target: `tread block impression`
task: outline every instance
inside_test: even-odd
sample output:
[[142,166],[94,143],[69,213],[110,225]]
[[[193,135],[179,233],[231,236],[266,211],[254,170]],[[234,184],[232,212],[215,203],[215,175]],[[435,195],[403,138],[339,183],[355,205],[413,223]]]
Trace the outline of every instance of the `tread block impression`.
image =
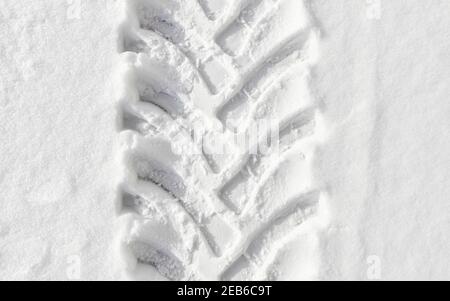
[[255,196],[262,184],[263,180],[267,178],[268,173],[275,170],[279,163],[280,158],[284,157],[284,153],[290,150],[296,143],[300,142],[300,138],[313,134],[314,124],[314,111],[307,110],[288,120],[279,130],[276,136],[277,140],[271,143],[271,147],[267,152],[263,153],[249,154],[246,162],[241,169],[221,190],[221,197],[229,206],[239,214],[245,210],[246,202]]
[[275,218],[270,221],[266,227],[256,234],[242,255],[237,258],[224,273],[222,277],[223,280],[243,281],[250,280],[255,280],[256,273],[262,269],[263,271],[271,261],[277,251],[282,245],[282,241],[297,230],[301,225],[317,212],[318,195],[315,193],[300,196],[278,214]]
[[223,221],[221,217],[216,213],[207,195],[199,190],[194,183],[190,183],[188,178],[179,168],[179,162],[182,158],[173,153],[168,142],[158,139],[150,139],[137,136],[137,142],[135,147],[129,154],[128,165],[136,175],[137,181],[151,185],[155,185],[159,187],[168,194],[166,196],[174,202],[178,202],[196,225],[215,254],[219,256],[228,248],[232,247],[233,239],[236,235],[232,227]]
[[245,46],[248,39],[251,35],[252,32],[261,20],[272,11],[275,9],[278,0],[251,0],[241,12],[237,18],[218,38],[218,43],[228,55],[236,56],[241,53]]

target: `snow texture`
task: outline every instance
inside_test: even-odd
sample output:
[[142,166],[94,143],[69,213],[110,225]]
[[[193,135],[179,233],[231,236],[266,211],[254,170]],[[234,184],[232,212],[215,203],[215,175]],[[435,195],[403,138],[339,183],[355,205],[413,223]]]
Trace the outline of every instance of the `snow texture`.
[[446,280],[450,279],[450,41],[450,2],[445,0],[187,0],[0,0],[0,280]]

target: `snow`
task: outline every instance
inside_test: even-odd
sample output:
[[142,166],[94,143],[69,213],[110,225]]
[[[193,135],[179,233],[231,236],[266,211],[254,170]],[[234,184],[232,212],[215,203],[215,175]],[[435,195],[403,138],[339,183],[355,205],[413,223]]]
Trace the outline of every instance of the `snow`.
[[[450,167],[450,37],[449,2],[445,0],[306,0],[306,14],[320,35],[310,48],[311,54],[304,58],[312,72],[307,82],[311,95],[305,92],[303,68],[299,68],[272,94],[283,99],[301,95],[308,99],[295,105],[300,109],[317,101],[319,111],[313,115],[318,126],[315,135],[300,146],[307,157],[314,152],[314,159],[300,160],[300,152],[282,164],[257,203],[245,209],[246,222],[239,224],[226,214],[207,212],[209,223],[204,227],[215,234],[225,232],[218,244],[228,246],[241,225],[241,235],[255,235],[257,222],[271,220],[270,230],[250,244],[238,242],[229,258],[241,258],[227,272],[231,273],[247,260],[261,261],[268,256],[272,260],[263,262],[268,274],[255,273],[260,278],[287,280],[448,280],[450,276]],[[223,261],[213,258],[207,249],[197,246],[198,234],[172,204],[165,204],[162,209],[140,208],[152,214],[151,221],[122,212],[124,177],[137,186],[132,169],[123,165],[136,150],[151,148],[156,139],[142,142],[130,133],[121,133],[122,96],[140,85],[123,70],[135,60],[144,67],[137,76],[159,76],[170,85],[176,76],[182,76],[180,89],[193,90],[195,103],[209,118],[221,103],[219,90],[233,84],[243,85],[231,70],[223,71],[226,60],[214,55],[202,61],[205,73],[211,76],[215,98],[207,99],[203,90],[178,65],[159,64],[157,69],[146,70],[145,64],[157,64],[152,55],[121,55],[121,30],[134,30],[133,13],[126,9],[125,1],[103,0],[1,0],[0,11],[0,265],[0,280],[84,280],[163,279],[172,273],[170,264],[175,265],[177,275],[185,268],[187,273],[197,265],[208,277],[215,278],[218,270],[228,267]],[[287,218],[278,224],[269,215],[284,205],[278,198],[292,199],[301,191],[315,190],[323,187],[318,208],[319,215],[294,234],[278,239],[279,233],[302,224],[309,211],[303,209]],[[156,241],[160,248],[194,264],[185,266],[179,262],[163,263],[164,271],[138,264],[123,240],[136,244],[135,237]],[[152,156],[171,164],[176,173],[200,176],[200,183],[190,182],[183,193],[203,205],[198,190],[219,185],[220,179],[202,173],[199,164],[187,172],[185,157],[154,146]],[[200,4],[214,23],[227,14],[222,2],[202,0]],[[241,52],[242,71],[252,55],[259,56],[274,37],[270,36],[252,53]],[[288,25],[310,28],[299,19],[273,19],[277,31]],[[158,199],[161,191],[140,187],[134,188]],[[135,168],[146,175],[155,167],[139,165]],[[140,244],[135,251],[154,258]],[[281,108],[285,118],[291,112],[285,102]],[[187,144],[182,138],[173,137],[179,147]],[[136,103],[130,103],[128,110],[141,109]],[[283,1],[304,12],[298,3]],[[218,165],[228,164],[229,158],[220,158]],[[145,119],[157,112],[145,111]],[[204,37],[213,34],[204,28]],[[289,5],[281,5],[281,10],[289,10]],[[257,109],[263,116],[266,107]],[[245,268],[254,273],[251,264]],[[166,185],[179,186],[177,181]]]
[[1,238],[0,243],[0,279],[67,279],[72,277],[71,268],[80,260],[80,276],[84,279],[115,279],[116,272],[110,268],[115,261],[112,249],[117,184],[116,143],[116,109],[113,91],[113,80],[117,35],[113,9],[106,10],[104,4],[98,1],[83,2],[80,19],[68,18],[68,3],[64,1],[15,1],[3,0],[1,5],[0,42],[1,111],[0,184],[1,188],[0,207]]
[[324,32],[321,57],[316,70],[317,90],[323,100],[326,115],[335,127],[329,143],[321,155],[321,168],[323,176],[330,180],[332,189],[335,225],[324,238],[323,277],[331,279],[367,279],[369,265],[366,258],[375,254],[380,259],[381,279],[389,280],[412,279],[449,279],[450,263],[448,259],[450,222],[449,198],[450,180],[450,103],[448,99],[450,92],[450,47],[448,14],[450,7],[449,1],[381,1],[379,18],[367,18],[366,11],[371,8],[362,1],[313,1],[312,6]]

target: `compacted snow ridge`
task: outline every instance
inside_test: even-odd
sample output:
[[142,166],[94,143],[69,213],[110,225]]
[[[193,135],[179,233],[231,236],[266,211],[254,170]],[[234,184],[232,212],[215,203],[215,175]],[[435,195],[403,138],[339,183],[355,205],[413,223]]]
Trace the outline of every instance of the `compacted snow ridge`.
[[[303,2],[297,0],[187,1],[129,0],[127,4],[127,18],[122,27],[122,57],[124,66],[122,107],[125,175],[122,187],[122,202],[125,225],[123,244],[131,259],[128,267],[131,277],[146,278],[145,266],[154,268],[163,276],[172,280],[264,280],[277,274],[273,264],[279,251],[293,237],[305,231],[313,235],[326,223],[326,194],[313,175],[314,148],[324,139],[325,127],[315,100],[309,90],[310,68],[317,60],[320,36]],[[317,272],[317,264],[305,268],[312,278]],[[263,139],[269,139],[266,150],[255,146]],[[264,130],[251,131],[255,124],[266,122]],[[241,143],[235,137],[249,137],[250,143]]]

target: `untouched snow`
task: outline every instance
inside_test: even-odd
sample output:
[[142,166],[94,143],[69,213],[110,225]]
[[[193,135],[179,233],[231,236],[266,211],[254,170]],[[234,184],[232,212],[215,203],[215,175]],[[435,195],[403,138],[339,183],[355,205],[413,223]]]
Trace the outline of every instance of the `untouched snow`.
[[[304,167],[313,167],[312,176],[306,171],[300,175],[309,181],[316,178],[326,191],[327,223],[319,228],[312,227],[295,235],[279,249],[275,242],[266,247],[277,249],[267,269],[267,278],[283,280],[311,279],[334,280],[448,280],[450,276],[450,105],[450,2],[445,0],[307,0],[306,7],[312,26],[320,30],[319,59],[309,58],[314,63],[309,84],[312,96],[318,104],[321,117],[317,119],[324,129],[313,160]],[[132,26],[123,1],[103,0],[0,0],[0,192],[0,280],[81,280],[164,279],[155,268],[141,266],[131,278],[128,270],[136,263],[119,242],[127,233],[122,224],[120,183],[127,174],[120,159],[124,148],[120,125],[123,82],[124,57],[120,58],[121,25]],[[222,79],[223,71],[206,60],[206,70],[212,77],[211,91],[223,89],[234,77]],[[157,219],[154,225],[147,222],[142,234],[168,244],[176,241],[167,238],[173,233],[159,227]],[[211,20],[218,21],[225,10],[218,1],[200,1]],[[196,102],[209,116],[220,99],[202,97],[202,92],[196,91]],[[288,170],[304,166],[293,161],[287,163],[279,175],[294,187],[297,180]],[[200,261],[204,270],[213,273],[218,261]],[[171,157],[160,146],[152,145],[155,157]],[[212,218],[210,231],[223,231],[221,220]],[[223,40],[223,44],[232,49],[242,45]],[[206,187],[215,185],[213,177],[205,177]],[[179,250],[189,257],[191,251],[183,244]],[[182,224],[190,239],[194,232],[180,220]],[[173,71],[163,64],[160,73]],[[300,70],[293,78],[294,83],[302,77]],[[278,95],[279,99],[291,97],[288,92]],[[285,21],[303,27],[298,20]],[[273,190],[278,195],[284,194],[284,190]],[[231,236],[220,236],[227,243]],[[173,168],[186,167],[175,162]],[[280,231],[290,226],[281,223]],[[143,64],[153,61],[144,57]]]
[[113,92],[113,79],[117,39],[114,6],[106,7],[104,1],[82,1],[80,18],[70,10],[69,2],[49,0],[28,0],[16,1],[2,0],[0,12],[0,116],[1,120],[0,173],[0,279],[66,279],[70,278],[95,279],[115,279],[113,250],[115,205],[118,167],[115,161],[116,110]]
[[370,18],[373,7],[362,1],[312,1],[315,13],[324,33],[321,58],[316,71],[317,92],[321,95],[326,113],[334,127],[331,141],[323,151],[320,162],[322,173],[329,181],[332,192],[335,223],[323,239],[323,277],[334,279],[366,279],[373,274],[373,265],[379,261],[381,279],[389,280],[412,279],[450,279],[450,261],[448,257],[450,242],[450,84],[450,21],[447,16],[450,9],[450,1],[381,1],[378,18]]

